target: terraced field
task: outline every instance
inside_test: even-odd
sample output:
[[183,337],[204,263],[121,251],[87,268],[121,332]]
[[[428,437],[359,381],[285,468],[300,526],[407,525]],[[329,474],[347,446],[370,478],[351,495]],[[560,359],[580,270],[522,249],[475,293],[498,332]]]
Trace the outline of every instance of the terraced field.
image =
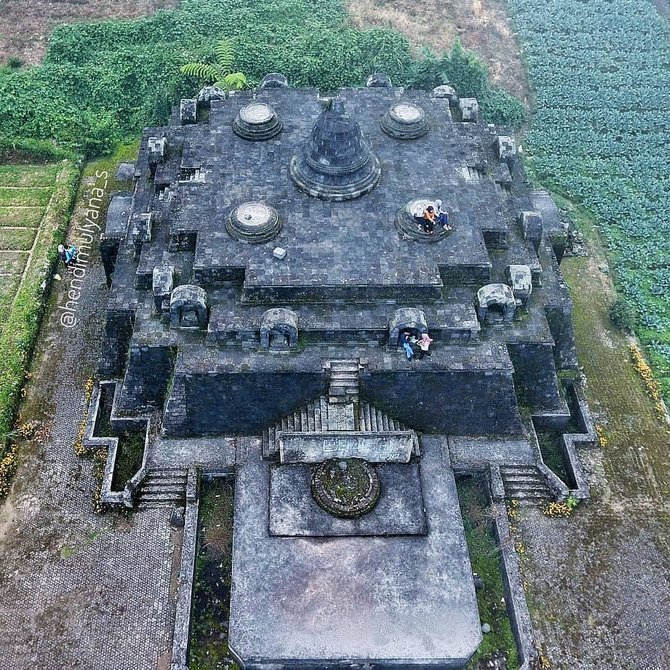
[[36,235],[53,192],[60,166],[56,164],[45,165],[0,165],[0,333],[6,321],[15,298],[26,264],[32,253]]

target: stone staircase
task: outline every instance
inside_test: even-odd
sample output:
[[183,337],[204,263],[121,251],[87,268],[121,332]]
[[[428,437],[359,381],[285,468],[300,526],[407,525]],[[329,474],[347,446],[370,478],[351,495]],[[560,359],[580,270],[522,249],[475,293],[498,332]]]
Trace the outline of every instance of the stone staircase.
[[[324,432],[336,430],[348,430],[366,432],[403,432],[411,430],[405,425],[371,405],[361,401],[347,405],[330,403],[330,398],[323,396],[308,403],[293,413],[284,417],[262,433],[262,451],[264,459],[278,455],[277,432]],[[418,437],[414,434],[413,454],[417,456],[420,454]],[[347,416],[343,417],[343,411]]]
[[187,478],[187,470],[179,468],[160,468],[151,470],[140,486],[136,504],[136,509],[147,509],[163,507],[171,507],[184,506],[185,502]]
[[553,499],[551,492],[543,475],[535,466],[529,465],[506,465],[500,467],[505,493],[507,498],[540,502],[547,501]]
[[330,381],[328,397],[329,402],[335,404],[340,404],[358,401],[359,387],[359,364],[358,360],[334,360],[329,363],[330,371]]

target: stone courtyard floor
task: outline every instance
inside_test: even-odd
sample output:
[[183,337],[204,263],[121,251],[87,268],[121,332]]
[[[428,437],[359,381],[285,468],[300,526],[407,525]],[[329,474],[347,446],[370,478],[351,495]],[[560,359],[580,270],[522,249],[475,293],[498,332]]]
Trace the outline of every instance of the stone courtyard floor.
[[55,282],[23,409],[24,420],[40,420],[39,436],[23,447],[13,490],[0,508],[0,667],[4,670],[59,670],[66,668],[110,670],[151,670],[168,667],[174,612],[172,595],[173,553],[181,538],[169,528],[169,509],[150,510],[127,517],[113,513],[100,516],[93,512],[94,479],[91,460],[81,459],[72,451],[84,411],[86,378],[92,377],[99,348],[107,290],[102,266],[97,259],[88,266],[76,312],[77,326],[68,329],[61,324],[59,305],[65,304],[67,281]]

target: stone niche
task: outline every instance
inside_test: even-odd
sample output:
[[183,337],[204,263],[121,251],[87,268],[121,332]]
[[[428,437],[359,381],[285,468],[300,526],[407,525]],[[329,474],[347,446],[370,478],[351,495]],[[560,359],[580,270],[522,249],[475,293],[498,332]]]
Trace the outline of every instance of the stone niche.
[[526,305],[532,292],[532,273],[530,267],[526,265],[508,265],[505,271],[505,277],[509,285],[512,289],[515,299],[519,301],[521,305]]
[[260,344],[261,348],[274,350],[285,350],[297,348],[298,334],[298,318],[296,313],[288,309],[282,308],[276,308],[266,311],[262,316],[260,328]]
[[267,73],[263,78],[259,85],[259,89],[278,88],[288,88],[289,84],[286,76],[280,73]]
[[450,104],[457,104],[459,99],[455,89],[451,86],[445,84],[435,87],[432,91],[432,96],[439,99],[447,99]]
[[479,104],[476,98],[460,98],[459,103],[459,107],[461,114],[461,118],[463,122],[478,122],[479,118]]
[[512,321],[516,310],[516,300],[511,287],[506,284],[498,283],[492,283],[484,286],[478,290],[476,297],[476,309],[478,318],[482,324],[492,325]]
[[369,75],[366,82],[366,86],[369,88],[392,88],[392,83],[390,77],[384,73],[374,73]]
[[399,337],[401,330],[409,329],[416,332],[417,336],[421,335],[428,332],[425,313],[421,310],[416,308],[402,308],[395,311],[389,322],[389,347],[398,346]]
[[170,299],[174,286],[174,267],[166,264],[163,264],[158,266],[154,267],[152,275],[152,288],[154,299],[154,303],[156,308],[159,313],[163,311],[166,301],[169,310]]
[[220,101],[225,100],[226,94],[224,90],[216,86],[204,86],[199,92],[196,99],[198,107],[209,108],[212,101]]
[[182,99],[180,102],[179,116],[181,125],[193,124],[197,123],[197,99]]
[[195,285],[181,285],[173,290],[170,299],[170,326],[174,328],[186,328],[193,329],[206,327],[208,322],[208,316],[207,295],[204,289]]

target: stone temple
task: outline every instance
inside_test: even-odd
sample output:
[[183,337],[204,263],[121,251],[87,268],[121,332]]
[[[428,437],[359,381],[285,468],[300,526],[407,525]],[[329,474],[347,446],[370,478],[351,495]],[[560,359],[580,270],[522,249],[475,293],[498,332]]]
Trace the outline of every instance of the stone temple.
[[[268,75],[257,90],[183,100],[167,127],[145,130],[135,171],[134,192],[114,196],[101,249],[110,285],[101,376],[117,382],[112,417],[118,424],[153,414],[161,430],[147,451],[137,491],[140,507],[149,482],[164,469],[197,465],[210,472],[234,468],[236,486],[229,647],[244,668],[463,668],[480,643],[482,632],[455,482],[455,472],[486,471],[493,497],[560,495],[580,489],[581,478],[563,484],[543,463],[536,432],[546,430],[567,434],[574,402],[560,379],[576,367],[571,325],[571,303],[559,272],[561,228],[556,208],[546,194],[529,190],[510,132],[479,122],[477,100],[458,98],[449,86],[429,92],[397,89],[382,75],[371,76],[367,87],[343,90],[324,100],[317,90],[290,88],[282,75]],[[427,230],[416,217],[440,199],[450,224]],[[402,340],[427,333],[434,340],[426,356],[408,358]]]

